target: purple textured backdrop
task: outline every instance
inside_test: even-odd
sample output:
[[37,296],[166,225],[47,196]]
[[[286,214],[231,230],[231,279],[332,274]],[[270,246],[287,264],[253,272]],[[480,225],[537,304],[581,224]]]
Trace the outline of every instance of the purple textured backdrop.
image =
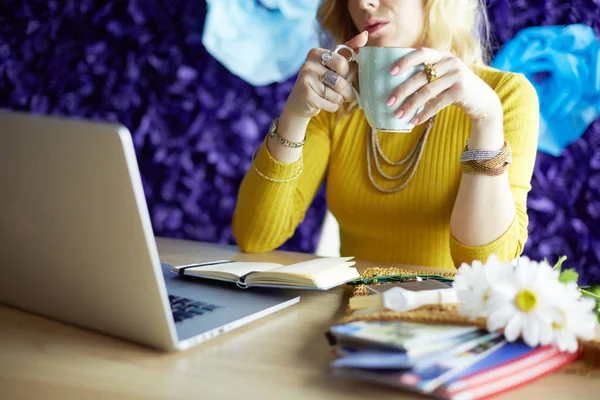
[[[256,88],[233,76],[206,53],[200,42],[206,5],[202,1],[113,0],[23,1],[5,0],[0,4],[0,107],[50,114],[66,115],[122,122],[133,134],[154,229],[160,235],[234,244],[230,226],[239,184],[249,165],[251,154],[262,140],[272,117],[279,114],[292,87],[294,77],[284,83]],[[553,261],[559,254],[568,254],[571,266],[578,266],[584,282],[600,280],[600,121],[596,123],[558,159],[540,153],[536,168],[530,200],[531,234],[525,253],[535,258],[548,257]],[[498,46],[512,38],[517,31],[527,26],[581,22],[593,26],[600,36],[599,0],[560,1],[556,0],[490,0],[488,6]],[[324,193],[321,189],[297,233],[282,248],[308,252],[314,251],[325,208]]]
[[[36,113],[78,116],[103,120],[119,121],[129,128],[133,135],[154,229],[158,235],[234,244],[230,226],[240,181],[249,166],[250,156],[262,140],[272,118],[279,114],[294,82],[255,88],[231,74],[207,54],[200,41],[206,8],[203,1],[95,1],[91,0],[65,1],[19,1],[7,0],[0,5],[0,107],[32,111]],[[296,234],[284,247],[305,252],[314,251],[318,238],[317,233],[326,208],[322,191]]]
[[[553,262],[561,255],[566,254],[568,259],[564,266],[576,268],[580,273],[580,284],[600,283],[600,119],[597,119],[586,131],[582,137],[567,148],[559,158],[542,153],[538,153],[528,204],[530,221],[529,229],[530,235],[524,253],[535,259],[542,259],[546,257]],[[596,33],[600,38],[600,0],[491,0],[488,9],[491,24],[498,46],[511,39],[519,30],[528,26],[557,25],[576,23],[583,23],[594,28]]]

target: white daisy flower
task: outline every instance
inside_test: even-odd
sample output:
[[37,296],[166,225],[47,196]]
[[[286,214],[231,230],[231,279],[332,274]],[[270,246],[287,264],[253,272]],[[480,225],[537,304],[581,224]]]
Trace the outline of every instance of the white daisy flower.
[[552,343],[561,351],[566,351],[573,352],[577,351],[578,345],[577,338],[588,340],[594,339],[597,320],[593,310],[595,306],[595,301],[581,297],[577,284],[572,283],[562,284],[558,283],[564,293],[563,298],[561,302],[556,302],[554,306],[554,321],[552,325],[553,333],[553,338]]
[[474,318],[487,316],[487,310],[486,305],[494,285],[506,276],[512,272],[512,265],[501,263],[495,255],[490,255],[485,265],[476,259],[470,267],[468,264],[463,263],[458,270],[458,274],[455,276],[453,286],[456,289],[459,302],[459,313]]
[[554,271],[546,262],[534,262],[525,257],[521,257],[515,269],[513,274],[509,274],[495,284],[487,302],[486,302],[488,314],[487,327],[489,331],[495,331],[504,327],[504,335],[507,341],[511,342],[522,336],[525,343],[532,347],[549,344],[553,338],[552,330],[553,316],[557,314],[554,308],[555,301],[560,301],[564,291],[555,291],[558,278],[558,271]]

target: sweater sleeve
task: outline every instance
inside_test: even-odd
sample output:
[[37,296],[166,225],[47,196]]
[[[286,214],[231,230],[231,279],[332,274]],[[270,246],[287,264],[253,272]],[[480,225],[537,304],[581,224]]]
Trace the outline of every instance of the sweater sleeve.
[[515,73],[506,73],[495,89],[503,105],[504,116],[503,120],[505,139],[511,145],[512,153],[512,163],[508,168],[508,175],[512,194],[515,202],[516,210],[515,218],[505,232],[495,240],[483,246],[467,246],[461,243],[450,233],[450,245],[451,253],[454,263],[457,267],[464,262],[469,264],[474,260],[482,260],[484,263],[491,254],[495,254],[500,260],[508,262],[519,256],[522,252],[528,236],[528,218],[526,205],[528,192],[531,188],[531,180],[537,152],[539,125],[539,101],[535,89],[524,75]]
[[[301,158],[295,163],[283,164],[272,157],[267,147],[267,140],[265,139],[256,154],[254,162],[245,176],[241,184],[232,224],[233,233],[241,250],[247,252],[263,252],[275,249],[292,236],[297,226],[301,222],[323,179],[329,162],[332,124],[333,114],[322,111],[310,120],[306,133],[306,139]],[[265,178],[265,176],[273,180],[288,181],[284,182],[274,182]],[[297,179],[292,178],[299,174]]]

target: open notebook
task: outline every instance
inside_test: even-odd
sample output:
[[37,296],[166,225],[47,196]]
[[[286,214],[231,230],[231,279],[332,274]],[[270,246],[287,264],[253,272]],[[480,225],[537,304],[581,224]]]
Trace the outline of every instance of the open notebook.
[[326,290],[360,277],[356,269],[352,267],[356,262],[350,260],[354,257],[334,258],[319,258],[289,265],[283,265],[275,263],[257,262],[237,262],[229,260],[212,261],[200,264],[193,264],[173,267],[172,271],[184,275],[233,282],[242,288],[255,287],[273,287],[320,290]]

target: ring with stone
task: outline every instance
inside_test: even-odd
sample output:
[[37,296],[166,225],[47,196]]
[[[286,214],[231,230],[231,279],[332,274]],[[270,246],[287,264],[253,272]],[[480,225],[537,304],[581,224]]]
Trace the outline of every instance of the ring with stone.
[[439,79],[440,77],[439,73],[438,72],[432,64],[428,63],[424,63],[424,66],[425,72],[427,76],[428,81],[431,83]]
[[333,53],[330,49],[329,52],[321,54],[321,64],[324,65],[326,64],[324,63],[331,61],[333,57]]
[[332,70],[328,70],[325,74],[322,79],[322,82],[326,85],[332,88],[334,88],[340,76]]

